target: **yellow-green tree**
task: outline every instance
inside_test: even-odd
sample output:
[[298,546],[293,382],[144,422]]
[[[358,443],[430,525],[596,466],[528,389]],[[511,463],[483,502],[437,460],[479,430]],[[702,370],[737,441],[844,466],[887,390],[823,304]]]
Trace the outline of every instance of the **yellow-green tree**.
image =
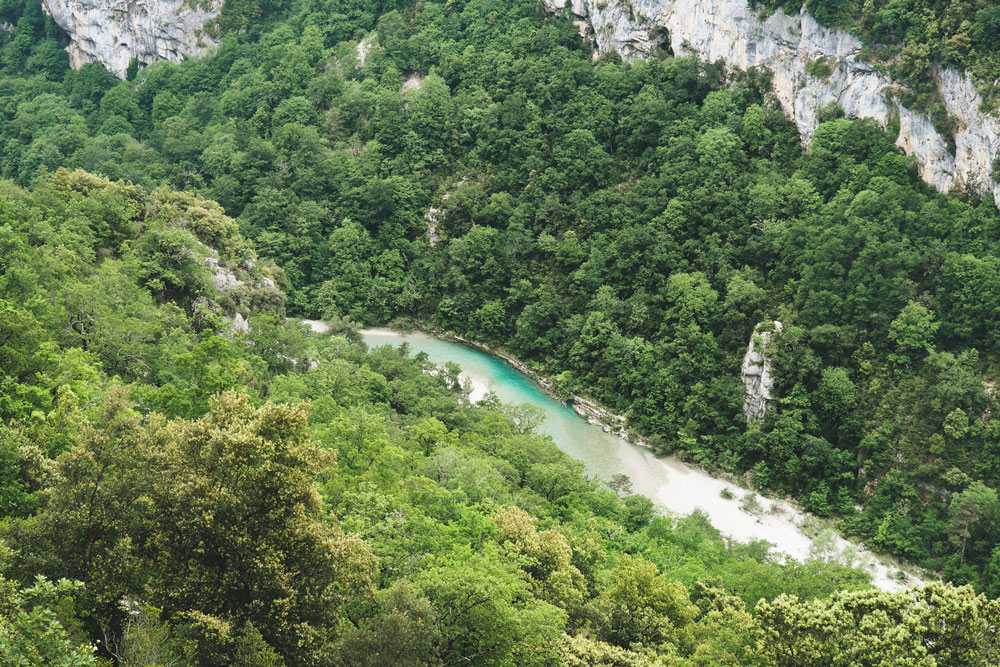
[[975,593],[972,588],[936,583],[923,588],[890,593],[876,590],[837,593],[828,600],[801,601],[793,596],[783,595],[770,602],[762,600],[756,607],[758,649],[769,665],[777,667],[938,667],[985,667],[996,664],[1000,656],[1000,602]]
[[668,580],[664,575],[659,573],[655,565],[639,556],[622,554],[613,570],[608,572],[601,591],[590,604],[589,613],[592,627],[598,639],[626,648],[638,645],[665,645],[666,649],[687,650],[691,643],[690,626],[699,611],[690,601],[687,591],[680,582]]
[[45,492],[40,514],[5,526],[4,532],[18,551],[12,573],[23,578],[40,572],[51,577],[70,576],[88,583],[85,601],[95,612],[92,622],[114,636],[119,632],[122,596],[160,606],[164,618],[188,638],[194,664],[224,664],[259,631],[262,653],[271,645],[292,665],[317,664],[333,637],[343,603],[371,596],[376,560],[361,539],[320,518],[321,502],[314,482],[320,473],[334,474],[335,457],[312,441],[307,428],[307,407],[270,404],[257,408],[246,395],[226,393],[212,399],[208,415],[196,421],[168,420],[156,414],[144,418],[132,410],[123,389],[112,390],[93,426],[83,426],[82,442],[56,459],[53,484]]

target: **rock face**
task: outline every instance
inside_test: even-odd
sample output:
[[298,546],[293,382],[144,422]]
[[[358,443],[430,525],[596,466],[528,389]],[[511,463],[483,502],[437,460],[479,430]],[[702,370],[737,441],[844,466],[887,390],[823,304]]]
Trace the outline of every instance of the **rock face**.
[[368,54],[377,43],[377,36],[375,33],[371,33],[361,39],[356,47],[357,55],[357,61],[356,68],[359,69],[364,68]]
[[218,16],[224,0],[42,0],[43,7],[72,40],[68,48],[71,67],[78,68],[89,62],[101,62],[118,77],[124,78],[130,61],[135,57],[142,66],[161,59],[179,62],[186,56],[202,56],[217,43],[203,30],[206,22]]
[[239,279],[232,270],[220,264],[218,257],[208,257],[204,260],[211,272],[211,279],[215,288],[219,292],[224,292],[232,290],[245,284],[243,280]]
[[[829,103],[839,103],[848,118],[870,117],[885,127],[894,111],[898,109],[900,130],[897,144],[906,154],[915,156],[922,179],[944,192],[960,185],[981,193],[991,191],[1000,202],[1000,185],[990,178],[992,164],[1000,148],[1000,121],[979,111],[981,99],[969,77],[951,69],[939,69],[940,88],[947,110],[959,120],[954,153],[926,116],[895,106],[887,98],[887,90],[900,85],[868,63],[857,60],[862,44],[847,32],[821,27],[805,10],[792,17],[779,10],[770,16],[759,15],[745,0],[542,0],[544,6],[553,13],[568,13],[576,20],[587,20],[599,51],[617,50],[627,60],[650,55],[660,43],[667,42],[675,54],[693,54],[712,62],[722,60],[726,65],[742,69],[761,67],[773,71],[773,91],[785,112],[795,122],[804,141],[809,142],[818,125],[817,112]],[[806,72],[807,63],[822,64],[811,71],[829,69],[829,75],[813,76]]]
[[437,229],[438,223],[443,210],[432,205],[424,215],[427,232],[428,241],[431,246],[436,246],[440,239]]
[[229,323],[232,331],[237,334],[250,332],[249,320],[250,314],[268,304],[283,302],[284,298],[273,279],[263,274],[252,257],[246,258],[240,266],[232,266],[222,263],[215,248],[204,246],[202,251],[209,254],[203,259],[210,272],[210,278],[215,291],[214,298],[202,297],[202,306],[215,312],[224,312],[223,321]]
[[768,323],[760,323],[755,328],[742,364],[741,376],[746,388],[746,395],[744,405],[744,413],[748,424],[762,419],[770,403],[773,399],[772,394],[774,379],[771,373],[771,362],[767,355],[767,348],[775,334],[782,332],[783,326],[778,320]]

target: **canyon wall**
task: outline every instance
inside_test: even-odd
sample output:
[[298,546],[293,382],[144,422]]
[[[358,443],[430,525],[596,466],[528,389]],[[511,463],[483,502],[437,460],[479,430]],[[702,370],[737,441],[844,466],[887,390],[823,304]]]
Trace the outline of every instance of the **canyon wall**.
[[[915,158],[922,179],[943,192],[961,186],[982,193],[989,191],[1000,201],[1000,185],[991,178],[992,165],[1000,149],[1000,120],[979,110],[981,99],[968,75],[945,68],[937,70],[942,98],[950,114],[958,121],[952,149],[927,116],[890,102],[888,90],[899,86],[886,72],[858,59],[863,44],[847,32],[822,27],[804,10],[792,16],[779,11],[767,16],[754,11],[745,0],[541,0],[548,11],[570,15],[594,39],[599,51],[615,50],[628,59],[650,56],[665,39],[675,54],[691,54],[737,68],[765,67],[773,73],[773,94],[808,143],[818,124],[817,113],[832,102],[838,104],[849,118],[869,117],[884,126],[897,111],[900,130],[896,145]],[[204,25],[220,13],[224,0],[43,0],[44,8],[72,39],[68,50],[73,67],[94,61],[100,62],[122,78],[132,58],[144,65],[162,59],[178,62],[186,56],[202,56],[216,44]],[[817,76],[806,72],[809,63],[822,65],[811,69]]]
[[71,67],[78,68],[89,62],[100,62],[118,77],[124,78],[130,61],[135,58],[142,66],[158,60],[181,61],[185,56],[203,56],[217,43],[206,33],[205,24],[220,13],[224,0],[42,0],[43,8],[72,40],[68,48]]
[[[941,94],[949,113],[958,120],[954,153],[927,116],[891,103],[887,91],[900,85],[885,72],[858,59],[863,44],[847,32],[822,27],[804,10],[793,16],[779,11],[769,16],[758,13],[744,0],[541,0],[549,12],[571,15],[575,21],[586,21],[599,52],[614,50],[627,59],[647,57],[665,40],[676,55],[692,54],[711,62],[722,61],[728,66],[745,70],[757,66],[773,72],[773,92],[786,114],[794,121],[805,143],[810,140],[818,125],[817,112],[833,102],[840,106],[848,118],[871,118],[885,127],[894,111],[898,111],[900,129],[897,146],[916,159],[921,178],[943,192],[960,186],[982,193],[991,191],[1000,202],[1000,185],[991,179],[992,164],[1000,149],[1000,120],[978,110],[982,100],[968,75],[945,68],[938,69]],[[824,73],[815,77],[807,72],[808,63],[823,65],[810,69]]]

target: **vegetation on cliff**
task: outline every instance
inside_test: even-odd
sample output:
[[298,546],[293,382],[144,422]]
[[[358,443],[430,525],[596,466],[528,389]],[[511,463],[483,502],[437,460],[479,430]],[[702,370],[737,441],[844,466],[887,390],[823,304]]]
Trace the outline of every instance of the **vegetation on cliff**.
[[804,3],[789,3],[784,0],[752,0],[753,4],[771,12],[779,7],[789,12],[796,12],[803,6],[823,25],[847,30],[860,38],[866,46],[865,57],[872,62],[885,64],[896,78],[907,83],[912,90],[902,100],[912,107],[930,112],[938,124],[947,125],[948,120],[937,90],[936,66],[947,66],[970,72],[984,98],[985,109],[996,113],[1000,99],[1000,7],[989,0],[896,0],[892,2],[875,2],[871,0],[809,0]]
[[[0,643],[48,628],[56,652],[103,640],[102,656],[152,643],[181,661],[312,664],[319,660],[489,664],[568,663],[796,664],[773,632],[855,665],[844,627],[913,633],[896,654],[872,652],[870,664],[980,664],[995,661],[995,606],[969,589],[932,588],[930,607],[919,594],[831,593],[860,586],[864,577],[833,563],[780,566],[759,545],[727,546],[703,521],[655,518],[647,500],[600,491],[547,441],[523,432],[494,404],[468,406],[444,375],[430,377],[426,363],[385,351],[369,355],[345,338],[311,339],[282,319],[289,312],[373,324],[404,317],[430,322],[510,350],[557,379],[562,389],[589,393],[628,417],[662,451],[749,476],[756,485],[794,494],[814,513],[833,515],[846,531],[991,596],[1000,595],[997,397],[1000,216],[992,201],[932,192],[884,133],[869,122],[827,117],[807,150],[768,94],[766,81],[685,58],[623,63],[610,54],[595,61],[571,22],[545,15],[533,0],[394,3],[309,0],[270,17],[266,27],[227,35],[212,58],[151,65],[123,83],[95,65],[69,71],[60,37],[30,3],[7,2],[0,17],[17,17],[12,33],[0,32],[0,209],[0,503],[4,541]],[[783,321],[775,346],[776,403],[762,422],[746,427],[739,364],[755,323]],[[970,609],[962,624],[924,625],[920,614]],[[969,636],[928,636],[944,627]]]

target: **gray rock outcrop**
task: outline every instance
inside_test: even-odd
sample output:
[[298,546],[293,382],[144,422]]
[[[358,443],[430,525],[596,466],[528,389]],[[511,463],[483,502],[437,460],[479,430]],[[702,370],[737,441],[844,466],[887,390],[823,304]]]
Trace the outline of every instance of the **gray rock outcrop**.
[[249,321],[241,313],[237,312],[232,319],[232,329],[238,333],[249,333]]
[[251,251],[249,255],[235,261],[223,262],[217,249],[200,243],[199,254],[207,255],[203,260],[210,273],[211,284],[214,289],[203,294],[196,303],[200,308],[223,315],[222,321],[229,324],[232,334],[244,334],[249,332],[250,328],[249,320],[251,315],[261,310],[267,310],[275,304],[280,304],[283,311],[284,296],[278,288],[274,280],[263,273]]
[[42,0],[43,8],[70,37],[71,43],[67,49],[72,67],[77,68],[88,62],[101,62],[118,77],[124,78],[130,61],[135,58],[142,66],[158,60],[181,61],[185,56],[203,56],[217,43],[205,32],[205,23],[219,15],[224,0]]
[[763,418],[773,397],[772,392],[774,380],[771,370],[771,362],[767,354],[767,349],[775,334],[780,333],[784,327],[780,321],[759,323],[755,328],[741,367],[741,377],[747,390],[743,409],[748,425]]
[[216,290],[220,292],[230,291],[245,284],[245,282],[237,277],[233,270],[220,264],[218,257],[208,257],[204,259],[211,272],[211,279]]
[[[939,68],[940,92],[949,113],[957,119],[954,153],[927,116],[891,103],[888,90],[901,86],[882,71],[859,59],[862,43],[847,32],[822,27],[804,10],[793,16],[779,11],[767,17],[758,13],[744,0],[541,0],[550,12],[571,14],[575,20],[587,20],[599,52],[615,50],[628,59],[650,56],[660,43],[667,42],[675,54],[692,54],[712,62],[722,60],[727,66],[743,69],[760,66],[773,72],[773,92],[786,114],[794,121],[805,143],[810,141],[818,125],[817,113],[832,102],[838,104],[849,118],[872,118],[884,127],[898,110],[900,131],[896,144],[907,154],[915,157],[922,179],[944,192],[960,185],[980,193],[991,191],[1000,202],[1000,185],[991,179],[992,164],[1000,149],[1000,120],[979,110],[982,100],[969,76],[951,69]],[[821,62],[820,75],[813,76],[806,71],[807,64]]]
[[357,55],[356,69],[360,69],[365,67],[367,58],[372,49],[377,45],[377,33],[371,33],[361,39],[357,45],[356,49]]

